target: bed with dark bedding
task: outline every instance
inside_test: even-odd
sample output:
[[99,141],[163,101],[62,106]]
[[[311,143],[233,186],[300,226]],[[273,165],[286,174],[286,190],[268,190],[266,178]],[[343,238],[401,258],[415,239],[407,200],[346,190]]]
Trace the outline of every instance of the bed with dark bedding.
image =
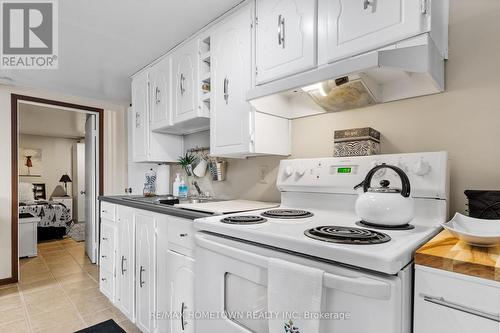
[[19,202],[19,214],[29,213],[40,218],[38,225],[38,241],[53,239],[59,239],[64,237],[72,224],[72,217],[68,208],[63,204],[59,202],[45,201],[34,201],[30,202]]

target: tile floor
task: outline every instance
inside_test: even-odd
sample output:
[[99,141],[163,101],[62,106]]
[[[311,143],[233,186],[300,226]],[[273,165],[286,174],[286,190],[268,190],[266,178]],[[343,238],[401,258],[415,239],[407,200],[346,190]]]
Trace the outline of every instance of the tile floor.
[[61,240],[38,243],[38,258],[20,259],[20,283],[0,286],[0,333],[47,332],[70,333],[109,319],[113,319],[128,332],[140,332],[137,328],[128,320],[98,290],[98,267],[90,263],[84,251],[84,242],[77,242],[70,238]]

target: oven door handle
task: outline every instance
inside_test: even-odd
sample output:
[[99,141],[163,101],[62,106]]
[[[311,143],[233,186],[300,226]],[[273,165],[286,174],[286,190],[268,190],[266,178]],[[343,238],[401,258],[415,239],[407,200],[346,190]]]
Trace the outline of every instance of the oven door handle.
[[325,272],[323,278],[323,285],[328,288],[342,291],[348,293],[381,300],[388,300],[391,296],[391,286],[389,283],[364,276],[354,277],[344,276]]
[[[371,298],[385,300],[390,299],[391,295],[391,283],[361,275],[357,276],[346,276],[325,272],[323,278],[323,285],[328,288]],[[218,253],[222,255],[229,256],[237,260],[245,262],[265,268],[268,268],[268,258],[229,246],[215,242],[199,234],[195,236],[198,245]]]

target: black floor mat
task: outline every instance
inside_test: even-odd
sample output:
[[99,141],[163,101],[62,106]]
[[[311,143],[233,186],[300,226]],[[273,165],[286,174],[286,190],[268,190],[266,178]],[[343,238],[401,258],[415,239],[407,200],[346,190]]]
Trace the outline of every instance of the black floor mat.
[[74,333],[127,333],[113,320],[111,319],[100,323],[76,332]]

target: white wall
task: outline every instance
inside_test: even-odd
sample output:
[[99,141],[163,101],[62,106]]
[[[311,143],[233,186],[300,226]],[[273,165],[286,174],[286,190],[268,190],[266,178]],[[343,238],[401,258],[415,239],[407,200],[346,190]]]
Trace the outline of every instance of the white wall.
[[20,94],[101,108],[105,109],[104,123],[105,127],[104,148],[105,159],[104,164],[104,194],[122,193],[125,186],[127,177],[126,170],[127,159],[126,144],[126,105],[116,105],[101,101],[65,95],[48,91],[15,87],[0,85],[0,204],[0,279],[11,277],[11,148],[11,93]]
[[[38,149],[42,149],[42,172],[41,177],[19,177],[19,182],[36,183],[46,183],[46,191],[48,200],[56,186],[60,185],[64,187],[65,184],[58,182],[63,174],[68,174],[73,181],[72,164],[72,146],[78,141],[74,139],[59,138],[33,135],[20,135],[19,140],[19,147]],[[68,195],[72,195],[72,183],[68,183]]]

